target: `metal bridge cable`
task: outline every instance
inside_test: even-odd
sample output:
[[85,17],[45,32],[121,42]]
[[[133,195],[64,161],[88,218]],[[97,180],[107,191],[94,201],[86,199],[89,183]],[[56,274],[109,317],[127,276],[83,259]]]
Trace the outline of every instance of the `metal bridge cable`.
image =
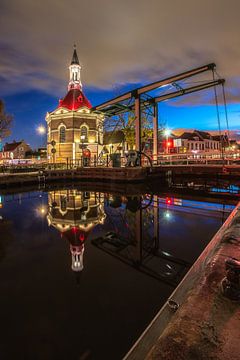
[[227,105],[226,100],[225,87],[223,82],[222,85],[223,99],[224,103],[225,115],[227,130],[228,138],[229,141],[229,125],[228,116]]
[[[219,133],[221,145],[221,149],[220,149],[222,157],[223,161],[224,159],[223,144],[223,140],[221,134],[220,116],[219,109],[218,99],[217,94],[216,85],[214,85],[214,92],[216,108],[217,117]],[[213,81],[215,81],[215,73],[214,69],[212,69]]]
[[[227,105],[225,91],[225,84],[223,81],[222,85],[222,89],[223,97],[224,104],[225,116],[227,129],[228,139],[229,137],[229,127],[228,116]],[[220,75],[216,70],[215,68],[215,73],[218,77],[218,79],[221,79],[221,76]]]

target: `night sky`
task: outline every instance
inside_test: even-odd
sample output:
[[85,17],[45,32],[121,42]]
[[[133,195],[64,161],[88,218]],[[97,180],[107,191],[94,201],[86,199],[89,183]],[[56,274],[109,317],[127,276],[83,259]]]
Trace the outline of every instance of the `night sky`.
[[[30,0],[2,0],[0,7],[0,96],[5,102],[7,112],[14,114],[14,125],[12,135],[6,141],[24,139],[34,147],[41,146],[41,140],[36,132],[37,125],[44,124],[46,112],[54,110],[58,104],[58,100],[66,94],[68,81],[68,68],[75,42],[82,67],[83,90],[93,105],[100,103],[129,89],[208,63],[215,62],[219,73],[226,81],[230,129],[240,129],[240,94],[239,90],[240,80],[240,29],[239,24],[240,2],[236,0],[203,0],[198,2],[190,0],[147,0],[116,1],[112,0],[54,0],[37,2]],[[213,130],[218,129],[215,105],[213,105],[213,90],[206,91],[185,97],[182,101],[172,101],[161,103],[159,107],[160,121],[171,128],[193,128]],[[222,128],[226,128],[222,107],[220,111]]]

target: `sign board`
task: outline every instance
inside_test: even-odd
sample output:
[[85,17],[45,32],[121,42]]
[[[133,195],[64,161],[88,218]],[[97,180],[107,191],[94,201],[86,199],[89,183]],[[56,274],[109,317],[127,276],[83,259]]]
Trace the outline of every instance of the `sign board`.
[[54,148],[52,148],[51,151],[51,153],[54,153],[52,154],[56,153],[56,149]]
[[55,146],[56,145],[56,141],[52,140],[51,143],[52,146]]
[[182,145],[182,139],[174,139],[173,141],[174,147],[181,147]]

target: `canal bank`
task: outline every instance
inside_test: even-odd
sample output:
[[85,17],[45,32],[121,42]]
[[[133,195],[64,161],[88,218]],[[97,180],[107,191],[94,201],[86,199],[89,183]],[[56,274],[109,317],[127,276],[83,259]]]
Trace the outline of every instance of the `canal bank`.
[[82,180],[93,181],[119,182],[138,183],[150,180],[159,179],[165,179],[174,176],[180,176],[203,177],[211,179],[239,179],[240,171],[240,166],[234,165],[228,166],[223,168],[221,165],[191,165],[187,166],[183,165],[175,166],[167,166],[139,167],[84,167],[73,169],[53,169],[30,172],[10,173],[4,173],[0,174],[0,188],[18,185],[45,183],[57,181],[59,180],[70,181]]
[[126,356],[124,360],[143,359],[154,360],[152,359],[170,360],[174,359],[183,360],[211,359],[218,360],[240,360],[239,352],[240,330],[239,326],[240,320],[240,311],[239,302],[234,302],[223,296],[221,289],[221,281],[226,276],[225,261],[228,257],[240,258],[240,202],[205,249],[165,304]]

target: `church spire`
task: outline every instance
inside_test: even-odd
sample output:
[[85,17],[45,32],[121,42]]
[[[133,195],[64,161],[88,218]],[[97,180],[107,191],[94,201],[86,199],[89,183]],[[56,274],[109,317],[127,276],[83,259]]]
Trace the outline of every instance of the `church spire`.
[[72,58],[71,65],[75,64],[79,65],[79,61],[76,49],[76,45],[74,43],[74,50]]
[[74,49],[71,63],[69,67],[70,75],[68,90],[73,89],[77,89],[82,90],[82,85],[80,76],[81,66],[80,66],[76,48],[76,45],[74,45]]

